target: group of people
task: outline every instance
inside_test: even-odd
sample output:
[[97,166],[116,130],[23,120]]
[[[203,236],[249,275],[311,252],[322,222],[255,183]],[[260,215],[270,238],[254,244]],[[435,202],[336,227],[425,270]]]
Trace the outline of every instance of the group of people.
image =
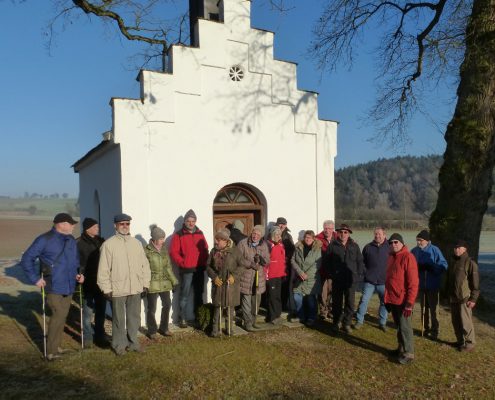
[[[22,256],[21,264],[31,282],[42,289],[52,314],[48,327],[45,354],[48,361],[59,358],[63,351],[60,347],[63,329],[77,282],[83,287],[83,327],[84,347],[107,344],[104,325],[107,302],[112,306],[112,331],[111,346],[116,355],[122,355],[129,351],[143,352],[137,336],[141,320],[141,301],[147,299],[146,321],[148,338],[153,340],[159,335],[172,336],[169,326],[171,303],[170,291],[179,291],[179,327],[185,328],[192,324],[203,301],[205,274],[211,279],[211,299],[213,311],[211,336],[217,337],[223,333],[233,334],[237,307],[241,315],[243,328],[250,332],[258,330],[257,317],[262,301],[266,303],[268,324],[282,324],[282,311],[286,308],[290,319],[296,319],[308,326],[314,325],[318,317],[332,320],[333,330],[349,332],[363,328],[370,298],[376,292],[380,299],[379,328],[387,331],[387,319],[390,312],[397,328],[398,348],[394,351],[400,363],[408,365],[414,358],[413,332],[411,320],[414,304],[419,294],[421,309],[422,331],[434,340],[438,337],[439,324],[437,314],[441,277],[448,265],[440,250],[431,243],[428,231],[423,230],[416,236],[417,246],[409,252],[401,235],[395,232],[387,239],[385,229],[377,226],[374,231],[374,239],[361,250],[351,236],[353,230],[343,223],[336,230],[333,220],[324,221],[322,233],[305,230],[300,241],[294,243],[285,218],[279,217],[266,236],[263,225],[255,225],[246,237],[243,232],[245,226],[238,220],[214,233],[214,247],[209,251],[205,235],[196,225],[197,218],[193,210],[185,212],[183,227],[173,234],[169,251],[165,245],[166,232],[156,225],[150,227],[150,242],[145,246],[130,234],[131,217],[125,213],[114,216],[115,234],[106,240],[99,236],[99,223],[90,217],[82,222],[83,232],[77,240],[71,235],[76,222],[69,214],[61,213],[55,216],[52,229],[38,237]],[[479,294],[479,281],[477,265],[468,255],[466,242],[460,239],[455,245],[447,282],[453,325],[459,351],[472,351],[475,343],[472,312]],[[155,318],[158,296],[163,304],[158,325]],[[363,292],[356,313],[355,295],[360,288]],[[189,310],[191,297],[194,317]]]

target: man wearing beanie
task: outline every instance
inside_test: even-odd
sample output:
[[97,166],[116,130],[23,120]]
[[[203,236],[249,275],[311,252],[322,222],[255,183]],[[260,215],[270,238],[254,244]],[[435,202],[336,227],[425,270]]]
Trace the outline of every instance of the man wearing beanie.
[[197,216],[191,208],[184,214],[184,222],[182,228],[173,234],[170,249],[170,255],[174,263],[178,266],[180,275],[179,312],[179,325],[182,329],[187,327],[187,314],[188,304],[192,296],[194,296],[194,318],[197,318],[197,310],[203,303],[203,299],[205,272],[206,263],[208,256],[208,245],[203,232],[196,226]]
[[[70,307],[72,296],[75,290],[76,282],[84,283],[84,276],[78,272],[79,266],[79,257],[77,249],[77,244],[72,234],[74,226],[77,222],[68,213],[59,213],[53,219],[53,229],[37,237],[23,255],[20,263],[30,282],[46,292],[46,301],[52,313],[49,320],[45,351],[46,361],[52,361],[60,357],[63,351],[60,347],[62,340],[65,323]],[[37,265],[36,260],[41,264]]]
[[439,302],[439,294],[442,274],[446,271],[448,265],[440,249],[432,244],[430,240],[430,236],[428,230],[422,230],[416,237],[417,246],[410,251],[415,257],[418,265],[419,277],[419,295],[421,304],[422,320],[422,329],[431,339],[436,340],[439,332],[439,327],[437,307]]
[[394,232],[389,239],[389,243],[391,247],[391,251],[387,261],[387,265],[384,301],[388,311],[392,313],[393,320],[398,329],[398,349],[393,351],[393,355],[397,356],[399,364],[410,364],[414,359],[414,350],[412,320],[412,313],[418,290],[418,273],[416,260],[404,244],[404,240],[400,234]]
[[[77,245],[79,253],[80,267],[80,273],[84,274],[85,280],[83,287],[83,320],[84,348],[92,347],[93,342],[102,347],[107,345],[104,327],[106,307],[106,300],[102,292],[97,285],[97,277],[100,252],[100,248],[104,241],[99,235],[99,222],[92,218],[85,218],[83,221],[83,231],[81,235],[77,240]],[[94,333],[91,325],[94,314]]]
[[141,297],[147,294],[151,278],[150,267],[141,242],[130,235],[130,226],[132,218],[126,214],[119,214],[114,217],[115,235],[104,242],[100,250],[100,257],[98,270],[97,283],[107,298],[112,301],[112,348],[116,355],[124,355],[126,350],[138,352],[142,351],[137,335],[141,319]]

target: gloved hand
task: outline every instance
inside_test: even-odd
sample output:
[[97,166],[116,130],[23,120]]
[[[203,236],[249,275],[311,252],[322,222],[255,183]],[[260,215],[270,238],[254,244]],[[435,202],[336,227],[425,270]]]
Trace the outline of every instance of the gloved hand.
[[259,264],[260,262],[260,256],[259,254],[255,254],[253,259],[255,264]]
[[177,284],[173,286],[172,291],[174,294],[176,292],[178,288],[178,284]]
[[214,278],[214,281],[213,281],[216,286],[219,287],[223,285],[223,282],[218,276]]
[[143,286],[143,291],[141,293],[141,298],[145,298],[147,296],[148,292],[148,288],[144,287]]
[[265,259],[261,256],[259,254],[259,262],[258,262],[261,266],[265,266],[266,264],[266,263]]
[[233,285],[235,281],[234,277],[231,275],[229,275],[228,280],[229,285]]
[[411,316],[413,309],[412,305],[410,303],[406,303],[404,308],[402,312],[404,317],[407,318]]
[[104,296],[108,301],[112,301],[113,292],[107,292],[109,293],[105,293]]

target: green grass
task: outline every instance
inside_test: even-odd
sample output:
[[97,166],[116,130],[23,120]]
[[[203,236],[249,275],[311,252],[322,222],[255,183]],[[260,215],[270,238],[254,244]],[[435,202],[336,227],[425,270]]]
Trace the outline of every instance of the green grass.
[[[60,362],[44,363],[30,345],[21,350],[12,344],[12,335],[20,333],[10,329],[5,315],[0,315],[0,329],[4,332],[0,365],[2,376],[1,398],[48,398],[52,399],[73,398],[123,399],[216,399],[221,398],[244,399],[296,399],[363,398],[386,399],[421,398],[466,398],[489,399],[495,396],[493,381],[495,377],[495,341],[493,323],[488,313],[476,320],[477,348],[474,353],[459,353],[445,342],[454,340],[448,312],[442,308],[440,315],[440,343],[415,336],[416,360],[411,366],[401,366],[387,355],[387,350],[397,347],[395,331],[391,327],[385,334],[379,330],[375,318],[377,303],[375,297],[369,309],[371,315],[363,329],[350,335],[330,333],[329,323],[322,322],[313,329],[283,327],[279,329],[230,338],[212,339],[199,332],[177,334],[152,344],[143,338],[147,353],[117,357],[108,350],[96,349],[71,352]],[[419,333],[419,307],[416,306],[414,326]],[[73,339],[66,338],[66,347],[78,348]]]
[[13,215],[40,216],[46,216],[53,217],[56,213],[63,212],[68,212],[74,215],[78,212],[76,207],[77,199],[72,198],[62,199],[64,198],[54,199],[36,199],[14,198],[0,198],[0,213],[9,215],[9,216]]

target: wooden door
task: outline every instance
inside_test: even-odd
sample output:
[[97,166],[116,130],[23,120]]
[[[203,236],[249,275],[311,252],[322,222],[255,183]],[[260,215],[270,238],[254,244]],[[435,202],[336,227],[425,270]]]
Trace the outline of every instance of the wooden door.
[[240,220],[244,225],[244,229],[242,233],[246,235],[250,234],[255,224],[255,212],[249,212],[226,213],[214,212],[214,232],[216,232],[220,229],[225,227],[230,224],[231,224],[236,220]]

